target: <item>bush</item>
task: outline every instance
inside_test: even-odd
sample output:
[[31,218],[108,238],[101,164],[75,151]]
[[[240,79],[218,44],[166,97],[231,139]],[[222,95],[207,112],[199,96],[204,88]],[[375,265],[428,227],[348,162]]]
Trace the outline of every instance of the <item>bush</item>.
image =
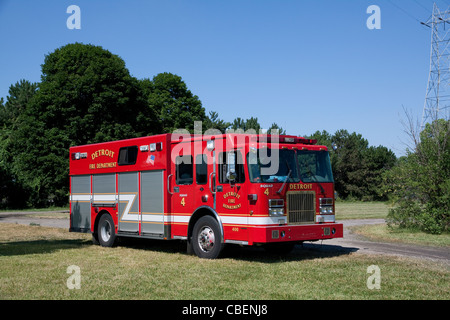
[[389,212],[387,221],[389,226],[397,226],[401,228],[417,229],[432,234],[439,234],[448,230],[450,223],[450,145],[449,137],[450,121],[441,119],[426,125],[425,129],[420,133],[420,141],[416,145],[414,152],[408,152],[407,156],[400,159],[395,167],[382,176],[385,183],[384,191],[391,194],[396,207]]

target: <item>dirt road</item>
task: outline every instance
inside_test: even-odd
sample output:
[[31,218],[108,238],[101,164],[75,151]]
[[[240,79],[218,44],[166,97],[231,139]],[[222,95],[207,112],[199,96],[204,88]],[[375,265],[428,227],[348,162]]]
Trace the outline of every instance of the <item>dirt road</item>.
[[[423,246],[396,243],[378,242],[370,241],[349,231],[349,227],[354,226],[372,224],[380,224],[384,223],[384,219],[357,219],[355,220],[343,220],[344,228],[344,238],[339,239],[327,240],[320,242],[308,242],[304,243],[303,248],[310,250],[314,250],[328,252],[341,252],[363,254],[377,254],[398,256],[409,257],[432,260],[450,265],[450,248],[441,247]],[[40,212],[2,212],[0,215],[0,223],[12,223],[30,225],[30,224],[44,226],[69,229],[69,219],[57,219],[33,217],[35,214],[41,216],[46,213]],[[300,247],[295,250],[301,250]]]
[[344,237],[342,238],[323,241],[323,243],[305,244],[306,248],[313,245],[318,250],[341,250],[349,252],[354,252],[360,254],[378,254],[398,256],[419,258],[437,261],[450,265],[450,247],[421,246],[417,245],[388,242],[381,242],[371,241],[359,235],[352,233],[348,227],[372,224],[381,224],[385,223],[385,219],[358,219],[356,220],[343,220],[344,228]]

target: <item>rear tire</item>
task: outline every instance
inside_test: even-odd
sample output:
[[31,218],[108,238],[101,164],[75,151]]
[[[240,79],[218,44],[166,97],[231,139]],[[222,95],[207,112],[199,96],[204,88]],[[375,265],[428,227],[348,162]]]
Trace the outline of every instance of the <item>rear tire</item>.
[[108,214],[103,214],[100,218],[97,233],[99,244],[104,247],[113,247],[116,241],[115,226],[112,217]]
[[218,258],[224,246],[222,239],[222,232],[220,228],[219,224],[216,219],[210,216],[204,216],[195,223],[192,235],[191,243],[192,249],[196,255],[200,258],[209,259],[214,259]]

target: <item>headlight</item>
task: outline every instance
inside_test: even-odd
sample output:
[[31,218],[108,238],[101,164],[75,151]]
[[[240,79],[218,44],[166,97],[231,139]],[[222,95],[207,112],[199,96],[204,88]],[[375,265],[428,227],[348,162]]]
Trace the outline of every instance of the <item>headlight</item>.
[[268,203],[269,207],[269,215],[272,216],[280,216],[284,215],[284,199],[269,199]]
[[333,199],[331,198],[321,198],[320,200],[319,198],[320,209],[320,213],[323,214],[333,214]]
[[269,215],[272,216],[280,216],[284,215],[284,209],[282,208],[269,208]]

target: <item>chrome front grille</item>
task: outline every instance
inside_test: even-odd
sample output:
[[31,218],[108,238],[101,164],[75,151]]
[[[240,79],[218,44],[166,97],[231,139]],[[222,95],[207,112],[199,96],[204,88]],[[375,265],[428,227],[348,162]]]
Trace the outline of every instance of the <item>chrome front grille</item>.
[[296,224],[315,223],[315,191],[296,191],[294,192],[288,192],[286,202],[287,200],[286,208],[287,210],[288,224]]

